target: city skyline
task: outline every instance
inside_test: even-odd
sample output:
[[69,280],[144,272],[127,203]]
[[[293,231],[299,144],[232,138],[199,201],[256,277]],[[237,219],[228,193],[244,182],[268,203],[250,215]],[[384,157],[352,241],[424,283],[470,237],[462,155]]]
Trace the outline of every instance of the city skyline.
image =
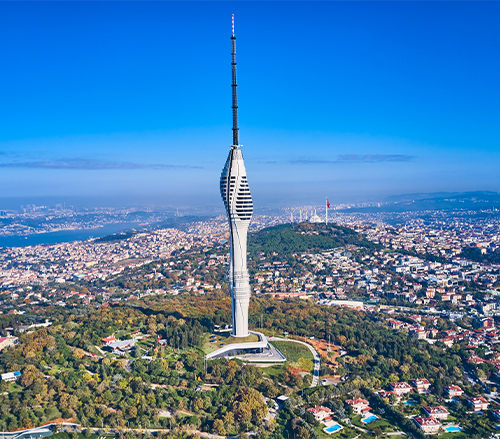
[[[0,31],[6,44],[2,118],[4,125],[0,139],[0,181],[6,197],[30,197],[39,196],[142,199],[147,193],[152,200],[186,204],[217,203],[216,178],[218,172],[217,153],[227,144],[228,116],[228,69],[223,60],[226,54],[223,22],[234,9],[244,33],[239,46],[244,47],[241,101],[245,103],[242,118],[247,166],[251,171],[254,195],[264,204],[279,200],[299,203],[328,196],[333,201],[375,199],[394,194],[441,191],[500,190],[496,172],[499,164],[498,85],[499,63],[494,53],[500,37],[493,20],[500,5],[491,3],[307,3],[196,3],[196,7],[174,3],[39,3],[23,9],[21,4],[2,3],[6,26]],[[200,165],[193,166],[190,157],[200,157]],[[193,197],[194,186],[204,188]]]

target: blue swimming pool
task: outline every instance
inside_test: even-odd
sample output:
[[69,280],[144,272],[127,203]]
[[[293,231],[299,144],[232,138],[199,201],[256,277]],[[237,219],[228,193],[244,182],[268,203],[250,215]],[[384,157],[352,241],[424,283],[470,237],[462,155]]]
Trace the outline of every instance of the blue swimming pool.
[[405,405],[409,405],[413,406],[417,404],[418,403],[414,400],[410,400],[412,399],[405,401],[404,403]]
[[448,432],[457,432],[462,431],[462,428],[458,426],[448,426],[443,429]]
[[334,424],[334,425],[328,427],[323,430],[328,433],[330,433],[328,434],[334,433],[342,429],[342,426],[338,424]]
[[378,419],[378,417],[374,415],[371,415],[363,419],[361,419],[361,423],[362,422],[367,424],[372,422]]

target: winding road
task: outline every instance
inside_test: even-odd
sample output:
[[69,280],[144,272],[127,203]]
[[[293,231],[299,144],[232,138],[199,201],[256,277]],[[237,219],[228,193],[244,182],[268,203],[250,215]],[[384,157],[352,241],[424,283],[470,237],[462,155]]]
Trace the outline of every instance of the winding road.
[[311,388],[315,387],[319,385],[320,365],[320,357],[319,355],[313,346],[305,342],[298,340],[286,338],[274,337],[267,338],[271,341],[280,341],[297,343],[306,346],[310,350],[313,355],[314,361],[313,378],[310,387]]

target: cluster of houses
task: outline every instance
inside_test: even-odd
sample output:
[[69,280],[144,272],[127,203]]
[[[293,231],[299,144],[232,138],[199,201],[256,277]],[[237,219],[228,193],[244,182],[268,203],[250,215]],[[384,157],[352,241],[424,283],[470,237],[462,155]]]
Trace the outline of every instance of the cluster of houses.
[[[449,424],[445,426],[444,425],[450,413],[444,406],[440,405],[434,406],[425,406],[422,408],[423,414],[413,417],[412,419],[416,426],[426,434],[436,434],[442,429],[449,431],[460,431],[460,427]],[[430,386],[429,380],[424,379],[415,379],[411,381],[411,385],[406,382],[394,382],[390,384],[391,390],[378,392],[380,395],[385,397],[393,394],[399,397],[411,392],[414,388],[418,393],[427,393]],[[325,425],[324,431],[330,434],[341,430],[343,427],[333,419],[331,410],[323,406],[315,406],[307,410],[315,417],[315,419]],[[368,400],[361,398],[352,398],[344,402],[352,409],[354,413],[362,416],[361,422],[368,424],[378,418],[371,411]],[[487,411],[489,403],[483,396],[468,398],[467,402],[475,412]],[[450,385],[445,388],[446,395],[452,399],[463,395],[463,391],[458,385]],[[500,421],[500,409],[495,409],[490,411],[496,420]]]
[[429,392],[430,382],[425,378],[418,378],[410,381],[413,387],[407,382],[391,382],[389,391],[382,390],[378,392],[381,397],[389,397],[392,395],[399,397],[405,394],[413,393],[413,389],[420,394],[425,394]]
[[[420,315],[412,315],[407,317],[419,323],[411,323],[392,318],[387,319],[387,323],[390,328],[398,330],[405,330],[419,339],[427,339],[431,342],[439,341],[449,348],[454,344],[464,341],[472,348],[484,344],[495,344],[500,342],[500,335],[495,328],[494,320],[491,316],[480,319],[480,328],[473,330],[466,329],[458,327],[457,329],[440,331],[436,328],[432,326],[433,322],[437,321],[438,317],[424,317]],[[424,327],[420,322],[424,319],[428,325]],[[384,312],[388,313],[391,311],[387,308]]]
[[[382,390],[378,392],[381,397],[389,397],[392,395],[399,397],[410,393],[414,390],[420,394],[425,394],[429,393],[430,382],[425,378],[411,380],[410,383],[406,382],[390,382],[390,391]],[[488,409],[489,402],[482,396],[468,398],[466,401],[472,407],[474,411],[482,411]],[[444,392],[449,399],[453,399],[462,396],[464,392],[458,385],[451,385],[444,388]]]
[[[207,231],[188,233],[175,228],[159,229],[151,232],[135,234],[123,240],[99,241],[90,240],[61,243],[54,245],[41,245],[5,248],[4,252],[0,254],[0,286],[8,287],[19,286],[26,284],[46,284],[51,282],[64,283],[69,280],[82,279],[90,280],[101,279],[120,274],[127,268],[132,268],[144,265],[159,257],[166,258],[179,249],[188,249],[195,244],[200,245],[211,246],[220,241],[220,232],[226,224],[221,219],[220,224],[211,224]],[[65,264],[57,264],[60,259]],[[16,264],[6,264],[12,262]]]
[[[412,419],[418,427],[426,434],[436,434],[443,426],[442,422],[446,421],[449,415],[449,413],[445,407],[440,405],[438,406],[424,406],[423,409],[425,416],[417,416]],[[488,402],[483,396],[468,399],[467,401],[473,408],[475,412],[484,411],[488,409]],[[493,410],[491,411],[497,420],[500,420],[500,410]],[[455,431],[461,428],[452,425],[452,429]],[[450,427],[444,429],[449,429]]]
[[[418,427],[426,434],[436,434],[442,427],[442,422],[448,418],[449,412],[444,406],[423,406],[424,415],[414,417],[413,420]],[[410,393],[414,390],[420,394],[424,394],[429,392],[430,383],[426,378],[416,379],[409,382],[394,382],[390,383],[390,391],[382,390],[378,392],[381,397],[387,397],[394,395],[399,398],[404,395]],[[466,402],[474,412],[486,411],[490,403],[482,396],[466,398]],[[457,385],[448,385],[444,389],[446,397],[453,400],[463,395],[464,391]]]
[[[317,406],[306,409],[311,413],[317,421],[324,424],[325,426],[323,430],[328,434],[332,434],[343,429],[342,425],[335,421],[332,415],[332,411],[328,408],[324,406]],[[361,423],[367,424],[379,418],[371,413],[371,408],[367,400],[361,398],[347,399],[345,403],[352,409],[354,413],[362,416]]]

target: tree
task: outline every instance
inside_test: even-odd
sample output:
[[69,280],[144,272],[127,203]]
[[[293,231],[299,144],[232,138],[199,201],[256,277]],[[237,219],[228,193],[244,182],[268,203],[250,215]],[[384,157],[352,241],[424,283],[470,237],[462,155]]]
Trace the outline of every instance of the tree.
[[84,350],[80,349],[81,348],[76,348],[73,352],[74,356],[79,359],[82,359],[85,355],[85,354]]
[[240,387],[234,397],[232,405],[232,410],[237,421],[243,425],[252,423],[258,425],[262,422],[267,413],[267,409],[262,394],[258,391],[252,388],[244,387]]
[[42,376],[40,372],[38,370],[34,365],[28,364],[24,370],[20,382],[22,386],[27,387],[31,386],[34,382],[34,381]]
[[204,408],[204,401],[202,398],[198,398],[194,400],[193,405],[193,409],[197,412],[198,412]]
[[222,435],[226,435],[226,430],[224,426],[224,422],[220,419],[215,419],[213,426],[213,429],[217,434]]
[[129,406],[126,411],[127,416],[130,418],[134,419],[136,418],[138,413],[137,408],[138,407],[133,406]]

